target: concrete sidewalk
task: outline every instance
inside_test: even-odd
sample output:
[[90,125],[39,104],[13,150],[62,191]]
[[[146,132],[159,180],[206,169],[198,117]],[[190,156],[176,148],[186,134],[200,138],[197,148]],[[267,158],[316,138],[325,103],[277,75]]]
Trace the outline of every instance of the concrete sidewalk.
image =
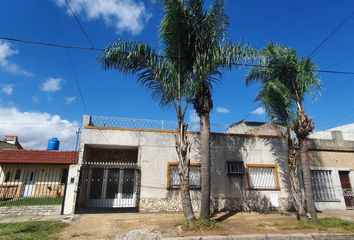
[[[252,234],[248,235],[240,235],[218,236],[202,236],[184,237],[180,237],[162,238],[160,239],[169,240],[354,240],[354,234],[329,234],[331,235],[325,234]],[[154,239],[159,239],[158,237]]]

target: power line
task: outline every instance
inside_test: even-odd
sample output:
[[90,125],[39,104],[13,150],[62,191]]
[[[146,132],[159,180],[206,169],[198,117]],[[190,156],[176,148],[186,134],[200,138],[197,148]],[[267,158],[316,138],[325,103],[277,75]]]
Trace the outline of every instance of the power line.
[[[26,40],[14,38],[6,37],[1,37],[0,35],[0,40],[4,40],[17,42],[35,45],[45,46],[52,47],[69,49],[73,49],[91,51],[97,51],[104,52],[105,50],[106,49],[98,48],[91,48],[72,45],[51,43],[38,41]],[[314,72],[323,73],[333,74],[354,75],[354,72],[343,71],[325,70],[315,69],[310,71]],[[234,63],[233,65],[239,66],[250,67],[254,67],[273,68],[282,68],[280,67],[272,67],[256,64],[252,64]],[[177,59],[177,57],[169,57],[161,55],[156,55],[159,57],[164,58],[168,58]],[[128,54],[128,52],[120,51],[121,53]]]
[[308,56],[309,58],[319,52],[321,49],[336,32],[352,17],[354,16],[354,11],[346,17],[330,34],[319,44],[316,46]]
[[72,9],[68,1],[69,0],[65,0],[65,2],[67,6],[72,14],[76,22],[80,28],[86,38],[90,44],[92,49],[93,47],[94,49],[94,46],[91,40],[88,35],[83,26],[80,22],[78,18]]
[[5,37],[0,37],[1,40],[5,40],[10,41],[24,43],[33,45],[37,45],[44,46],[60,48],[73,49],[83,50],[94,51],[98,51],[102,52],[105,51],[104,49],[88,47],[84,47],[72,45],[62,44],[51,43],[38,41],[27,40],[15,38]]
[[71,50],[67,49],[65,50],[67,50],[67,54],[71,67],[74,77],[79,93],[82,104],[86,113],[88,112],[87,107],[85,103],[81,88],[78,80],[77,76],[72,60],[71,56],[69,51]]

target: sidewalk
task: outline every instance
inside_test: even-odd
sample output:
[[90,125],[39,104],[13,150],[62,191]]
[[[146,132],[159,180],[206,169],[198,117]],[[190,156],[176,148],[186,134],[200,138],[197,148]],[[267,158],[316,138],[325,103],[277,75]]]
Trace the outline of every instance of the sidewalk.
[[325,234],[283,234],[251,234],[249,235],[241,235],[219,236],[203,236],[183,237],[163,238],[161,239],[168,240],[354,240],[354,234],[329,234],[331,235]]

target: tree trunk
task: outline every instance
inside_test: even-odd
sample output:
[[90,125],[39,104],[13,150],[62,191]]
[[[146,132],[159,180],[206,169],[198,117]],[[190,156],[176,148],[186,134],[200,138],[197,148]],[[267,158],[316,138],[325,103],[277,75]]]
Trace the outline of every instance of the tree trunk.
[[318,219],[314,200],[313,193],[311,177],[310,165],[308,155],[308,142],[307,138],[303,139],[299,139],[299,147],[301,163],[302,168],[305,193],[306,207],[307,211],[310,215],[313,222],[318,222]]
[[204,220],[210,220],[210,119],[209,112],[205,112],[200,115],[200,138],[201,160],[201,207],[200,218]]
[[195,218],[192,206],[190,194],[189,185],[189,166],[182,166],[182,172],[180,175],[180,191],[182,200],[182,204],[183,212],[184,216],[187,221],[191,221],[195,220]]
[[182,119],[181,114],[178,114],[179,119],[175,137],[176,147],[176,151],[178,156],[179,162],[179,167],[180,187],[180,191],[184,216],[187,221],[191,221],[195,220],[195,218],[192,206],[191,201],[189,186],[189,178],[190,156],[190,150],[191,144],[187,137],[187,131],[188,125],[184,123]]
[[302,219],[300,218],[305,216],[305,211],[302,199],[300,182],[299,179],[298,169],[299,165],[297,159],[297,151],[295,147],[295,144],[291,138],[291,128],[289,125],[287,129],[288,151],[288,162],[290,174],[291,187],[292,191],[293,198],[295,203],[295,207],[297,212],[297,218],[298,220]]

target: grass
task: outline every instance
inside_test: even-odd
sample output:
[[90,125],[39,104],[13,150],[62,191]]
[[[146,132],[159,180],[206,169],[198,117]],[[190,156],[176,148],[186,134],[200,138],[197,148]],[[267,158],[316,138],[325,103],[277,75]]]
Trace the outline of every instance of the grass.
[[24,206],[43,205],[61,205],[63,201],[63,197],[59,197],[55,198],[27,198],[12,200],[1,202],[0,203],[0,207],[5,206],[3,207],[14,206]]
[[205,230],[220,229],[223,227],[220,224],[213,220],[204,220],[198,219],[191,222],[185,221],[181,224],[181,227],[183,231],[189,231],[207,229]]
[[[354,233],[354,223],[337,218],[321,218],[318,223],[315,223],[311,221],[295,221],[283,223],[278,223],[274,224],[274,226],[282,230],[294,230],[313,229],[321,230],[330,229],[338,229],[348,231],[352,233]],[[257,226],[261,228],[265,227],[264,223]],[[269,226],[271,225],[266,225]]]
[[58,239],[55,235],[69,224],[58,221],[31,221],[29,222],[0,224],[0,239],[3,240],[41,240]]

